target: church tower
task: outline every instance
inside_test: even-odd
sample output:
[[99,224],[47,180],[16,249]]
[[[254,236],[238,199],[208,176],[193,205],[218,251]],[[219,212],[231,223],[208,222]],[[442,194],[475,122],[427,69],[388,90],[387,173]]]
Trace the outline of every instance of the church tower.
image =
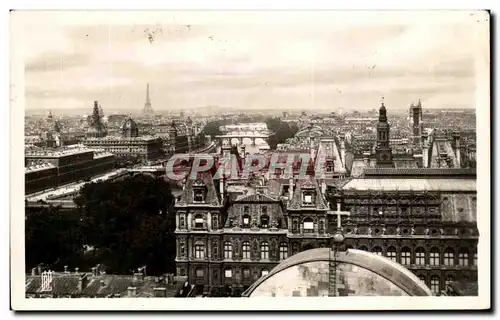
[[418,150],[422,150],[422,136],[423,132],[422,111],[422,106],[420,98],[417,105],[411,104],[410,109],[410,143],[414,149]]
[[146,100],[143,111],[144,114],[150,114],[154,113],[154,112],[151,105],[149,89],[149,83],[147,83],[146,94]]
[[386,109],[383,99],[379,111],[379,121],[377,125],[377,138],[376,155],[377,167],[394,167],[392,159],[392,152],[389,141],[390,137],[390,126],[387,120],[387,113]]

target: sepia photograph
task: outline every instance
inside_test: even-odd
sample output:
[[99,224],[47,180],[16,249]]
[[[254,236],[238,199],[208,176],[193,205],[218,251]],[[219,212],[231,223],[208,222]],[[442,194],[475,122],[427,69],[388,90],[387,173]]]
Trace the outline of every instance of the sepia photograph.
[[487,309],[491,308],[490,109],[490,13],[486,11],[435,10],[379,11],[44,11],[13,10],[10,14],[11,173],[10,182],[10,252],[12,310],[366,310]]

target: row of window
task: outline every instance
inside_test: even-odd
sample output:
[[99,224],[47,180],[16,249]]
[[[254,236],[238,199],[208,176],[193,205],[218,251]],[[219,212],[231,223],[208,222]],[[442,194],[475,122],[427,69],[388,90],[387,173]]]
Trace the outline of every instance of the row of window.
[[[224,277],[227,279],[231,279],[233,276],[233,271],[231,268],[228,268],[224,269]],[[196,270],[196,278],[204,278],[205,274],[205,270],[203,268],[199,268],[197,269]],[[246,279],[250,279],[250,269],[248,268],[243,268],[242,272],[243,274],[243,278]],[[270,272],[266,269],[262,269],[261,272],[261,277],[266,275]]]
[[[195,251],[195,259],[205,259],[205,245],[201,243],[197,243],[194,247]],[[224,259],[233,259],[233,246],[231,242],[228,241],[224,243]],[[260,259],[269,259],[269,246],[268,242],[261,242],[260,247]],[[244,241],[242,244],[242,259],[251,259],[250,242]],[[285,243],[281,243],[279,247],[279,259],[283,260],[288,258],[288,245]]]
[[[436,248],[431,249],[428,258],[423,248],[416,248],[414,256],[415,265],[426,265],[427,257],[429,262],[428,265],[435,266],[441,265],[440,260],[440,251]],[[400,259],[398,262],[396,248],[390,247],[385,251],[385,256],[394,261],[404,265],[410,265],[412,260],[411,250],[406,247],[401,249]],[[456,265],[455,258],[455,252],[449,248],[444,251],[443,260],[443,266],[452,266]],[[458,255],[458,266],[469,266],[469,253],[464,249],[460,249]],[[379,255],[383,255],[381,247],[373,247],[372,252]],[[473,258],[473,265],[477,266],[477,253],[474,253]],[[368,251],[366,247],[362,246],[357,249],[361,250]]]
[[[436,275],[434,275],[430,277],[430,286],[429,286],[432,292],[433,293],[437,295],[441,292],[440,287],[440,277]],[[448,275],[445,281],[445,285],[447,285],[454,281],[455,281],[454,277],[450,275]],[[426,281],[426,277],[420,274],[419,279],[425,283]]]

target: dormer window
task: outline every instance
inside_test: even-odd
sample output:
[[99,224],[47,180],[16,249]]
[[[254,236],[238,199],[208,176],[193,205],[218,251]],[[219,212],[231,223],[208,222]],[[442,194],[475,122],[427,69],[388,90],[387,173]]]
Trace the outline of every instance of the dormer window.
[[194,225],[196,229],[205,227],[204,226],[204,220],[202,215],[200,214],[199,214],[195,216],[195,220],[194,223],[195,221]]
[[284,185],[282,189],[282,193],[281,195],[285,197],[288,197],[289,193],[289,187],[288,185]]
[[334,171],[334,165],[332,160],[327,160],[326,163],[326,172],[329,173],[333,173]]
[[283,172],[283,169],[281,168],[276,168],[275,171],[275,176],[276,178],[280,178]]
[[302,198],[303,205],[308,205],[306,206],[313,205],[314,205],[315,199],[315,192],[311,190],[312,191],[303,191]]
[[204,203],[205,201],[206,194],[206,190],[203,188],[197,188],[193,190],[193,202],[196,203]]
[[268,228],[269,226],[269,216],[265,215],[262,215],[260,218],[260,222],[261,228]]
[[248,215],[244,215],[243,218],[243,226],[241,227],[245,228],[249,228],[250,226],[250,216]]

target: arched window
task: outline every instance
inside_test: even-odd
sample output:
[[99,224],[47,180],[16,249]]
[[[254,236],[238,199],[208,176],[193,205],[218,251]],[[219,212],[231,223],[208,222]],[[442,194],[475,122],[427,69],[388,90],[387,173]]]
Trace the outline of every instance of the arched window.
[[242,227],[245,228],[249,228],[250,226],[250,216],[248,214],[244,214],[242,218]]
[[432,248],[430,252],[429,263],[432,266],[436,266],[440,265],[440,254],[439,249],[435,248]]
[[283,260],[288,258],[288,245],[285,243],[281,243],[279,248],[280,260]]
[[196,216],[195,214],[194,221],[195,222],[194,224],[195,228],[200,229],[204,227],[204,220],[202,215],[201,214],[197,214]]
[[401,251],[401,264],[404,265],[410,265],[411,263],[411,252],[409,248],[408,247],[404,247]]
[[463,249],[460,249],[458,257],[459,266],[468,266],[469,264],[469,257],[468,253],[466,249],[462,248]]
[[314,222],[312,218],[308,217],[303,220],[303,232],[306,233],[310,233],[314,232]]
[[232,248],[232,244],[228,241],[227,240],[224,244],[224,258],[227,259],[232,259],[232,252],[233,254]]
[[242,249],[243,259],[250,259],[250,242],[246,241],[245,240],[242,244]]
[[269,244],[266,242],[262,242],[261,245],[261,259],[269,259]]
[[262,215],[260,218],[260,227],[263,228],[268,228],[269,226],[269,216],[267,215]]
[[381,247],[377,246],[375,246],[372,250],[373,253],[378,255],[382,255],[382,251]]
[[447,248],[444,252],[444,265],[447,266],[452,266],[455,264],[454,261],[454,252],[451,248]]
[[425,249],[421,247],[420,247],[415,250],[415,264],[421,266],[426,265],[426,258]]
[[368,248],[365,246],[361,246],[357,249],[359,250],[366,251],[368,251]]
[[430,283],[430,288],[432,292],[436,295],[438,295],[440,291],[440,280],[439,276],[435,275],[434,274],[431,278]]
[[196,242],[194,247],[195,251],[195,258],[200,259],[204,259],[205,255],[205,247],[203,243],[201,242]]
[[387,249],[386,254],[387,258],[391,259],[391,260],[396,262],[397,260],[397,256],[395,247],[392,247],[392,246]]

